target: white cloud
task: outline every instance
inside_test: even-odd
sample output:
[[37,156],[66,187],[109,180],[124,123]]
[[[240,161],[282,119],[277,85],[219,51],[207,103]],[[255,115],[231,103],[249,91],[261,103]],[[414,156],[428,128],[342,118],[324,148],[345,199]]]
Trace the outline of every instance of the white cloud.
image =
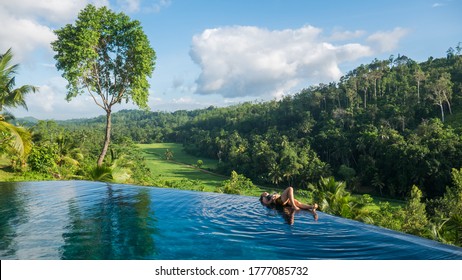
[[[51,53],[50,43],[56,38],[53,32],[52,28],[58,28],[67,23],[72,23],[75,19],[80,11],[88,4],[93,4],[97,6],[111,6],[109,0],[48,0],[44,1],[38,0],[15,0],[13,1],[0,1],[0,52],[4,52],[8,49],[12,47],[15,54],[15,59],[21,62],[33,56],[31,52],[37,49],[45,48]],[[138,12],[140,9],[158,12],[163,8],[167,7],[171,4],[171,0],[158,0],[153,2],[149,1],[142,7],[142,0],[114,0],[117,9],[132,12]]]
[[15,55],[15,59],[21,62],[30,59],[35,59],[32,52],[38,49],[46,49],[51,55],[51,50],[50,43],[56,38],[50,25],[61,25],[74,20],[78,13],[86,4],[91,3],[98,5],[108,4],[108,0],[82,0],[78,1],[72,0],[50,0],[46,1],[28,0],[17,0],[13,1],[2,1],[0,4],[0,26],[3,26],[0,30],[0,52],[4,52],[11,47]]
[[403,28],[397,27],[393,31],[387,32],[377,32],[369,36],[366,41],[375,49],[379,52],[390,52],[396,48],[401,38],[408,34],[409,32],[408,30]]
[[147,12],[152,12],[157,13],[161,11],[161,10],[170,6],[172,1],[170,0],[158,0],[156,1],[152,1],[155,2],[150,5],[152,6],[146,6],[146,7],[142,9]]
[[54,33],[48,26],[42,25],[31,19],[25,18],[18,18],[8,13],[0,8],[0,26],[3,26],[0,29],[0,52],[4,53],[7,49],[12,48],[15,55],[15,59],[21,61],[29,53],[37,48],[47,48],[51,49],[49,44],[55,37]]
[[356,38],[363,37],[366,32],[362,30],[357,30],[355,31],[334,31],[330,37],[329,38],[330,41],[339,41],[350,40]]
[[226,98],[252,96],[267,98],[278,97],[291,92],[298,86],[322,82],[328,82],[339,79],[342,75],[340,64],[393,49],[397,44],[400,38],[406,34],[406,30],[398,28],[390,32],[384,32],[373,34],[366,39],[369,45],[358,43],[351,43],[340,45],[334,45],[330,41],[353,39],[365,35],[363,31],[345,32],[337,32],[327,39],[323,39],[321,29],[311,26],[305,26],[299,29],[269,30],[251,26],[234,26],[204,30],[201,34],[193,36],[190,54],[194,62],[200,66],[201,72],[196,81],[198,94],[219,94]]
[[174,98],[173,101],[173,103],[178,104],[187,104],[196,103],[196,101],[190,97],[181,97],[177,99]]
[[[69,102],[65,100],[67,82],[62,78],[56,78],[59,74],[54,65],[53,54],[50,43],[56,39],[53,29],[59,28],[65,24],[74,23],[78,14],[86,5],[91,3],[98,7],[107,6],[116,11],[126,8],[131,12],[135,12],[141,10],[145,13],[146,9],[157,12],[170,5],[171,1],[167,0],[148,1],[144,0],[40,0],[24,0],[4,1],[0,0],[0,53],[4,53],[7,49],[12,48],[14,55],[14,63],[20,63],[22,67],[18,77],[24,81],[18,81],[18,85],[27,84],[39,85],[40,91],[25,98],[30,111],[19,108],[11,109],[12,113],[19,117],[24,116],[32,116],[42,119],[51,119],[90,117],[100,115],[104,113],[93,101],[89,95],[82,95]],[[122,105],[115,109],[137,108],[132,103]]]
[[73,18],[78,12],[81,9],[90,1],[86,0],[74,1],[76,0],[49,0],[45,1],[29,0],[16,0],[12,1],[6,1],[0,4],[0,10],[8,11],[12,15],[23,18],[32,18],[37,20],[40,19],[48,22],[61,23]]
[[140,9],[140,0],[117,0],[118,5],[122,8],[122,10],[129,12],[138,12]]
[[145,1],[142,4],[143,0],[117,0],[117,3],[120,9],[126,12],[132,13],[141,11],[147,13],[152,13],[150,12],[156,13],[160,12],[162,9],[166,8],[171,5],[171,0],[163,0],[149,1]]
[[96,106],[90,96],[85,95],[75,98],[70,102],[65,101],[66,91],[66,81],[60,77],[54,77],[45,84],[39,86],[39,91],[26,96],[26,102],[28,106],[28,111],[20,108],[11,110],[14,115],[18,117],[33,116],[39,119],[59,119],[63,118],[67,119],[72,118],[80,118],[97,116],[103,114],[103,112],[100,108]]
[[[105,115],[105,112],[97,105],[89,94],[85,93],[74,98],[69,102],[65,100],[67,92],[66,87],[67,81],[60,77],[55,77],[50,79],[47,83],[39,86],[39,91],[26,96],[26,102],[28,107],[28,111],[22,108],[12,108],[10,111],[17,117],[33,116],[39,119],[45,120],[46,119],[67,119],[88,118]],[[123,104],[115,107],[114,112],[124,109],[136,109],[137,107],[131,103]],[[159,102],[160,98],[150,98],[150,101],[155,102],[155,101]]]

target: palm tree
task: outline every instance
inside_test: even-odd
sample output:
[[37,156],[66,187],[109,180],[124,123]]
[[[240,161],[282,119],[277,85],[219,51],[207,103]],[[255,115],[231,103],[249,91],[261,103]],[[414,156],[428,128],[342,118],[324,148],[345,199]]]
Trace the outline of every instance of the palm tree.
[[8,122],[10,120],[15,118],[4,109],[6,108],[13,108],[21,106],[27,109],[27,106],[25,102],[25,96],[30,93],[38,91],[37,87],[29,85],[24,85],[18,88],[15,88],[15,75],[19,66],[18,64],[11,65],[13,55],[10,48],[6,53],[0,55],[0,137],[0,145],[10,147],[19,154],[22,159],[27,155],[31,148],[32,144],[30,132],[24,128],[15,126]]
[[321,178],[316,186],[310,184],[310,185],[307,187],[313,191],[313,200],[318,202],[321,210],[328,213],[348,218],[352,218],[353,214],[354,203],[350,193],[346,189],[346,184],[343,182],[338,182],[332,177],[325,178],[321,177]]
[[11,114],[5,113],[0,115],[0,146],[6,146],[12,149],[18,153],[21,158],[22,158],[29,153],[32,147],[32,141],[30,132],[26,129],[22,127],[18,127],[11,124],[7,121],[11,118]]
[[283,175],[279,164],[274,160],[273,159],[269,165],[269,168],[268,175],[271,182],[272,183],[278,185],[283,179]]

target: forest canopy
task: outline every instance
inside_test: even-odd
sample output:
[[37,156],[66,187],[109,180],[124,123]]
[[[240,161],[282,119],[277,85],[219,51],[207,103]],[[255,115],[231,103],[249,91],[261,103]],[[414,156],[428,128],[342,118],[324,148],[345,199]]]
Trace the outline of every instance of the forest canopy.
[[[211,107],[199,110],[168,112],[150,112],[134,110],[125,110],[114,114],[114,139],[127,137],[137,143],[168,142],[182,143],[187,152],[200,156],[219,160],[218,172],[228,175],[233,171],[243,174],[256,183],[267,185],[293,185],[305,187],[325,176],[332,176],[347,182],[349,190],[400,198],[408,197],[413,185],[420,186],[424,196],[430,198],[442,196],[450,183],[452,168],[460,169],[462,165],[462,138],[461,134],[462,102],[462,59],[460,44],[454,49],[450,47],[445,58],[431,58],[426,61],[419,63],[404,55],[393,56],[385,60],[376,60],[351,70],[337,82],[315,85],[283,98],[266,102],[248,102],[224,108]],[[104,121],[103,116],[95,119],[67,121],[65,126],[101,126]]]

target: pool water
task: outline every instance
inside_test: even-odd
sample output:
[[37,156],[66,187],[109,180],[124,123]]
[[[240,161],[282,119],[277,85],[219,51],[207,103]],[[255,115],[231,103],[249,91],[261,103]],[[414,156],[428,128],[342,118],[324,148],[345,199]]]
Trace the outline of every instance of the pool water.
[[284,259],[439,259],[462,259],[462,249],[421,238],[321,213],[317,221],[306,211],[297,212],[292,215],[261,206],[257,198],[231,195],[134,186],[81,181],[0,183],[0,259],[149,259],[176,260],[269,259],[273,260]]

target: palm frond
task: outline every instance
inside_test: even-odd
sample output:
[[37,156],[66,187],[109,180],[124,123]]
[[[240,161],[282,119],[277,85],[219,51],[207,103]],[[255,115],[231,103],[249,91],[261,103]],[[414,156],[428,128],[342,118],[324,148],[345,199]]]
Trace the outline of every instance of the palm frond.
[[0,56],[0,112],[6,107],[23,107],[27,110],[27,106],[25,100],[25,96],[30,93],[38,91],[37,87],[29,85],[24,85],[18,88],[15,88],[15,75],[19,66],[18,64],[11,65],[11,63],[13,56],[11,49],[10,48],[7,52]]
[[17,152],[18,152],[21,157],[27,156],[31,150],[32,146],[32,137],[30,132],[26,128],[20,127],[15,126],[3,120],[3,116],[0,120],[0,130],[9,135],[8,140],[8,144]]
[[96,166],[90,169],[89,173],[88,174],[89,179],[96,181],[110,182],[113,181],[113,171],[111,167],[102,165],[104,166]]

